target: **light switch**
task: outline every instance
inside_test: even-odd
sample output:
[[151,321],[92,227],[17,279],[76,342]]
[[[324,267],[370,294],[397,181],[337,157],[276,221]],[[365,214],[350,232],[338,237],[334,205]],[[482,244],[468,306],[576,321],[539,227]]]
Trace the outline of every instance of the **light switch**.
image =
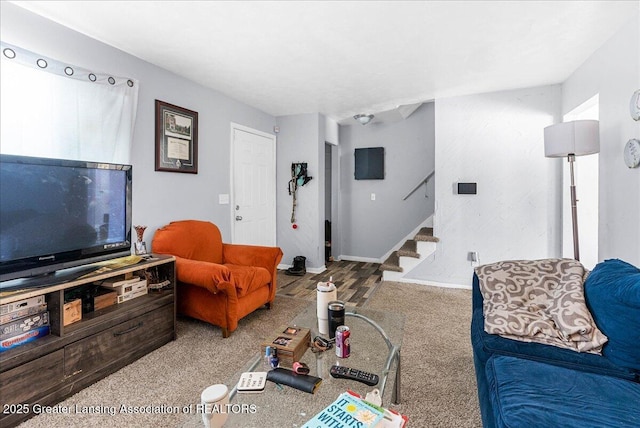
[[371,193],[371,197],[370,195],[372,201],[375,201],[376,199],[376,195],[375,193]]
[[229,198],[229,194],[219,194],[219,204],[229,204],[230,200]]

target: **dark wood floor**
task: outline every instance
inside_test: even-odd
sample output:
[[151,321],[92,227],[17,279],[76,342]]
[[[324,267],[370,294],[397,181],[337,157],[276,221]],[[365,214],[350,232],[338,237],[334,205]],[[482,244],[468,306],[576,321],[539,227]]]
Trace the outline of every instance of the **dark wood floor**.
[[311,301],[316,301],[316,288],[318,282],[327,282],[331,277],[338,290],[338,299],[343,301],[349,306],[362,306],[381,282],[382,273],[379,269],[380,264],[376,263],[355,262],[349,261],[336,261],[327,263],[327,270],[319,274],[308,273],[303,276],[295,276],[287,275],[284,270],[278,272],[277,294],[285,296],[300,298]]

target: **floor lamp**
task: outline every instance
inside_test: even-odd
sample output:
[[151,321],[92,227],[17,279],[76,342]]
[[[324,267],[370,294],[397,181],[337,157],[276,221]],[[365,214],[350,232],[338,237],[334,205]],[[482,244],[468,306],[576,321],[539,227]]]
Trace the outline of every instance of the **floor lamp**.
[[566,157],[570,165],[570,172],[571,182],[570,186],[571,198],[574,256],[575,260],[580,261],[577,214],[577,204],[575,180],[574,175],[574,166],[575,156],[594,154],[599,152],[599,122],[596,120],[576,120],[578,121],[567,122],[549,126],[544,129],[545,157]]

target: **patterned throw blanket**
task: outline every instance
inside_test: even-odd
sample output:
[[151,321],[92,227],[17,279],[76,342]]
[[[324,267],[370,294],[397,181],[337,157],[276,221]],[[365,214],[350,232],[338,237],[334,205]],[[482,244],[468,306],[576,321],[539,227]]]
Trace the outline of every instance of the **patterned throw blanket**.
[[483,307],[486,332],[521,341],[542,343],[581,352],[601,354],[603,344],[609,340],[597,327],[585,303],[583,284],[589,272],[580,262],[568,259],[546,259],[527,261],[504,261],[476,268],[483,300]]

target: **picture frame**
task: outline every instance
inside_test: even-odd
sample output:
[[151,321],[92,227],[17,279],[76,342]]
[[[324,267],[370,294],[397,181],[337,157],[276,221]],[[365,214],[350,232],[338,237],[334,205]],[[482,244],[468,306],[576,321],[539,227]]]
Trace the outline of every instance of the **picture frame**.
[[184,108],[155,99],[156,129],[155,158],[155,171],[163,171],[189,173],[197,174],[198,170],[198,113]]

